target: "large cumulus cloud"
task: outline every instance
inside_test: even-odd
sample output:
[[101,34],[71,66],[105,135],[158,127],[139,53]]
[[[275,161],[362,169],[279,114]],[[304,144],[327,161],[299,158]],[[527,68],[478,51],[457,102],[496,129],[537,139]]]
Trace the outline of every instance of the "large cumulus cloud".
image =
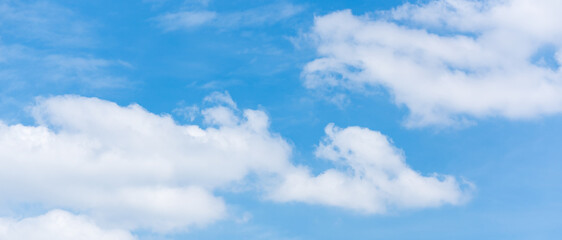
[[310,35],[315,41],[319,57],[306,65],[303,75],[307,87],[338,92],[342,90],[365,91],[374,88],[381,88],[388,92],[396,104],[406,106],[411,112],[405,124],[412,127],[432,125],[453,125],[476,119],[491,117],[502,117],[510,119],[528,119],[562,112],[562,55],[560,50],[562,46],[562,27],[560,29],[562,2],[553,0],[527,1],[523,0],[493,0],[487,1],[465,0],[435,0],[422,4],[405,4],[392,10],[369,15],[357,16],[348,11],[340,11],[316,18]]
[[[7,124],[0,122],[0,182],[7,183],[0,185],[0,212],[8,218],[3,222],[9,234],[16,234],[30,222],[43,222],[53,218],[84,225],[88,229],[104,232],[105,226],[125,232],[143,229],[164,233],[208,225],[229,216],[228,202],[215,192],[243,189],[255,190],[267,199],[278,202],[292,201],[341,207],[369,214],[383,213],[390,209],[437,207],[445,204],[460,205],[469,197],[469,191],[453,176],[435,174],[423,175],[408,167],[402,154],[382,133],[359,127],[338,128],[330,124],[326,129],[326,137],[318,147],[317,156],[333,161],[335,167],[318,176],[310,175],[308,166],[297,166],[291,163],[291,146],[279,135],[270,131],[268,116],[260,110],[239,110],[228,94],[216,93],[204,99],[213,106],[198,111],[203,118],[203,125],[179,124],[170,116],[151,113],[136,104],[121,106],[105,100],[70,95],[41,98],[30,109],[37,125]],[[45,212],[59,208],[45,215],[18,220],[18,210],[34,205],[33,212]],[[85,218],[77,218],[67,211],[81,214]],[[86,218],[90,224],[82,224]]]

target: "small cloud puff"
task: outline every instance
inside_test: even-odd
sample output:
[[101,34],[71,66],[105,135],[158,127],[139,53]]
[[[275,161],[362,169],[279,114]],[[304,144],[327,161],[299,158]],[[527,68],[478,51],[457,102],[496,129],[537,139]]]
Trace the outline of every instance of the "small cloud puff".
[[295,201],[339,207],[350,209],[367,214],[380,214],[392,209],[401,209],[435,207],[441,206],[445,204],[458,205],[467,201],[473,188],[473,184],[466,182],[461,184],[453,176],[434,174],[430,176],[423,176],[409,167],[405,162],[403,154],[390,143],[387,137],[378,132],[358,127],[338,128],[331,124],[326,127],[326,138],[320,144],[316,152],[316,156],[332,161],[344,170],[330,169],[317,176],[312,176],[306,168],[299,168],[285,176],[283,183],[271,193],[271,198],[276,201],[285,202]]

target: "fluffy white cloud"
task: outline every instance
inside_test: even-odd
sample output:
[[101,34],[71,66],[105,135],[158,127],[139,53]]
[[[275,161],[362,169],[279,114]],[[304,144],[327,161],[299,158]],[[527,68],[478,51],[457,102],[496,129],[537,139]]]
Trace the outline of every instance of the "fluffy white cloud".
[[283,202],[298,201],[315,204],[321,204],[346,208],[367,214],[384,213],[389,210],[396,209],[435,207],[447,204],[457,205],[467,201],[470,196],[472,185],[466,181],[462,186],[453,176],[433,174],[429,176],[423,176],[413,170],[406,164],[402,152],[394,147],[385,136],[380,133],[363,128],[351,127],[340,129],[331,124],[326,127],[327,136],[319,146],[316,153],[318,157],[333,161],[337,166],[341,166],[343,170],[330,169],[317,176],[311,176],[307,169],[301,168],[286,175],[285,179],[279,188],[272,192],[270,197],[274,200]]
[[132,240],[136,239],[132,235],[125,231],[119,230],[110,230],[102,229],[85,216],[77,216],[61,210],[54,210],[37,217],[27,218],[19,220],[4,218],[0,218],[0,239],[7,240],[51,240],[55,239],[60,240],[97,240],[101,239],[108,240]]
[[[203,129],[194,125],[177,125],[170,116],[151,114],[136,104],[124,107],[99,99],[74,96],[60,96],[41,100],[31,109],[39,126],[8,125],[0,123],[0,181],[7,183],[0,186],[0,207],[7,208],[14,204],[39,204],[47,208],[65,208],[87,213],[98,220],[129,229],[145,228],[164,231],[195,225],[204,225],[225,217],[226,209],[224,201],[211,193],[214,189],[242,181],[248,173],[264,174],[281,171],[291,166],[288,160],[291,149],[283,139],[268,132],[268,118],[262,111],[245,110],[242,117],[236,115],[234,109],[221,106],[211,108],[204,111],[221,113],[216,120],[217,114],[205,114],[206,120],[219,125]],[[226,116],[229,122],[219,119]]]
[[[30,110],[38,126],[10,125],[0,122],[0,182],[9,184],[0,184],[0,212],[5,213],[31,205],[43,210],[67,209],[89,216],[102,226],[110,226],[125,230],[146,229],[153,231],[166,232],[206,225],[227,217],[227,205],[222,198],[214,195],[212,191],[256,188],[268,193],[270,198],[278,202],[295,201],[336,206],[369,213],[381,213],[390,208],[419,208],[461,203],[469,196],[454,177],[437,175],[423,176],[408,167],[400,151],[394,148],[382,134],[358,127],[339,129],[329,125],[326,130],[328,136],[318,149],[317,156],[328,159],[348,170],[331,169],[316,177],[310,175],[305,167],[297,167],[290,162],[292,149],[284,139],[268,130],[269,124],[267,115],[263,111],[251,110],[240,111],[227,93],[216,93],[205,98],[205,102],[218,105],[199,111],[208,127],[202,128],[196,125],[180,125],[167,115],[156,115],[135,104],[124,107],[104,100],[74,96],[59,96],[40,99]],[[75,219],[66,213],[56,212],[37,219],[47,219],[63,215],[63,219]]]
[[562,19],[562,2],[554,0],[527,1],[523,0],[496,0],[484,1],[462,0],[436,0],[423,4],[406,4],[391,11],[365,16],[355,16],[349,11],[341,11],[316,18],[311,35],[317,45],[318,54],[322,57],[308,63],[303,72],[306,87],[312,88],[337,90],[348,89],[363,91],[375,87],[382,87],[388,91],[396,104],[406,106],[411,112],[406,124],[410,126],[443,125],[455,124],[468,119],[499,116],[511,119],[523,119],[562,112],[562,73],[561,66],[562,29],[558,24]]

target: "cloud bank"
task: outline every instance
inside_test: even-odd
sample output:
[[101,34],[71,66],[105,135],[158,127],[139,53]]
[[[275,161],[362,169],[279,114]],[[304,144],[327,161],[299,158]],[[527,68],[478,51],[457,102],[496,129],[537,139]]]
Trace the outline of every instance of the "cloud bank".
[[424,4],[405,4],[393,10],[364,16],[355,16],[348,10],[317,17],[310,36],[314,41],[320,57],[306,65],[302,73],[306,87],[341,93],[342,90],[363,91],[381,87],[387,91],[397,105],[406,106],[410,112],[405,125],[413,127],[433,125],[454,125],[468,120],[492,117],[501,117],[511,119],[527,119],[562,112],[562,54],[560,50],[562,45],[562,29],[558,24],[561,20],[562,3],[554,0],[527,1],[523,0],[498,0],[484,1],[462,0],[434,0]]
[[38,203],[47,208],[64,208],[87,213],[96,219],[129,229],[147,228],[159,231],[167,231],[194,225],[204,225],[226,217],[226,206],[222,199],[213,195],[212,190],[243,179],[250,172],[257,173],[279,171],[289,165],[290,148],[284,140],[267,131],[267,116],[260,111],[246,110],[243,117],[234,116],[233,110],[222,106],[207,109],[206,121],[218,124],[217,128],[211,127],[204,129],[193,125],[185,126],[177,125],[170,116],[161,116],[150,113],[137,105],[123,107],[99,99],[74,96],[61,96],[41,100],[32,111],[39,126],[8,125],[0,124],[0,181],[13,183],[1,185],[0,207],[9,207],[11,203]]
[[[9,183],[0,185],[0,213],[6,213],[25,206],[36,206],[40,210],[65,209],[92,218],[91,223],[129,231],[144,229],[163,233],[205,226],[228,217],[228,203],[221,197],[216,195],[216,190],[228,191],[237,186],[266,194],[267,199],[278,202],[302,202],[340,207],[368,214],[382,213],[394,209],[436,207],[446,204],[462,204],[471,193],[452,176],[435,174],[424,177],[407,166],[403,154],[381,133],[358,127],[338,128],[330,124],[326,129],[327,136],[318,147],[317,156],[333,161],[335,167],[318,176],[312,176],[306,166],[296,166],[291,163],[292,148],[285,139],[270,131],[268,117],[262,110],[239,110],[227,93],[214,93],[203,100],[213,106],[199,110],[205,126],[177,124],[169,115],[156,115],[135,104],[123,107],[105,100],[70,95],[40,98],[30,110],[38,125],[34,126],[0,124],[0,182]],[[55,211],[42,216],[21,220],[2,220],[6,234],[17,234],[30,223],[41,224],[51,218],[62,219],[62,224],[77,224],[93,231],[102,231],[67,212]]]

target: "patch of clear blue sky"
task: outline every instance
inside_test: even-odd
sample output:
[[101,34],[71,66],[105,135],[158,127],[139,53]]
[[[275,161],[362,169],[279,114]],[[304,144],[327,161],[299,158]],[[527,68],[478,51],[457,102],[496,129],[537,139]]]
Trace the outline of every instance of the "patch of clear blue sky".
[[[2,62],[1,68],[28,74],[18,81],[26,83],[23,88],[13,87],[13,81],[0,80],[3,89],[0,103],[1,117],[6,121],[30,121],[21,109],[36,96],[71,94],[100,97],[124,105],[135,102],[155,113],[170,113],[177,107],[201,103],[203,97],[214,91],[228,91],[241,108],[261,108],[269,114],[273,129],[294,145],[294,162],[308,165],[317,173],[332,165],[327,162],[313,157],[314,146],[324,134],[323,129],[330,121],[341,127],[356,125],[380,131],[392,138],[396,146],[404,150],[408,163],[412,168],[425,174],[436,172],[461,176],[477,185],[473,200],[463,206],[398,212],[385,215],[367,216],[334,208],[301,204],[278,204],[261,200],[255,192],[235,193],[220,193],[239,215],[247,211],[253,217],[246,223],[224,221],[186,233],[165,237],[173,239],[553,239],[562,236],[562,173],[562,116],[515,122],[503,119],[479,119],[475,125],[461,129],[407,129],[401,124],[408,111],[403,107],[395,106],[383,90],[368,96],[351,94],[347,105],[337,106],[326,101],[318,94],[303,88],[300,73],[304,64],[316,57],[312,47],[304,43],[297,49],[289,39],[307,31],[313,23],[313,16],[350,8],[357,14],[392,8],[405,1],[284,1],[303,6],[303,11],[293,17],[276,22],[237,27],[203,26],[183,31],[164,32],[152,19],[158,15],[194,7],[178,1],[143,2],[139,1],[76,1],[64,0],[51,3],[72,12],[65,19],[79,22],[85,29],[77,32],[86,44],[56,43],[57,35],[52,39],[30,38],[26,30],[5,24],[1,25],[2,44],[27,46],[33,55],[66,55],[126,62],[131,66],[117,65],[99,69],[106,76],[117,76],[127,81],[120,87],[96,87],[89,84],[48,79],[49,66],[19,59],[9,66]],[[224,14],[269,5],[274,1],[233,1],[211,0],[208,5],[196,7]],[[164,236],[139,232],[139,237],[160,239]],[[71,27],[69,23],[54,23],[53,29]],[[179,116],[174,117],[180,122],[187,122]]]

